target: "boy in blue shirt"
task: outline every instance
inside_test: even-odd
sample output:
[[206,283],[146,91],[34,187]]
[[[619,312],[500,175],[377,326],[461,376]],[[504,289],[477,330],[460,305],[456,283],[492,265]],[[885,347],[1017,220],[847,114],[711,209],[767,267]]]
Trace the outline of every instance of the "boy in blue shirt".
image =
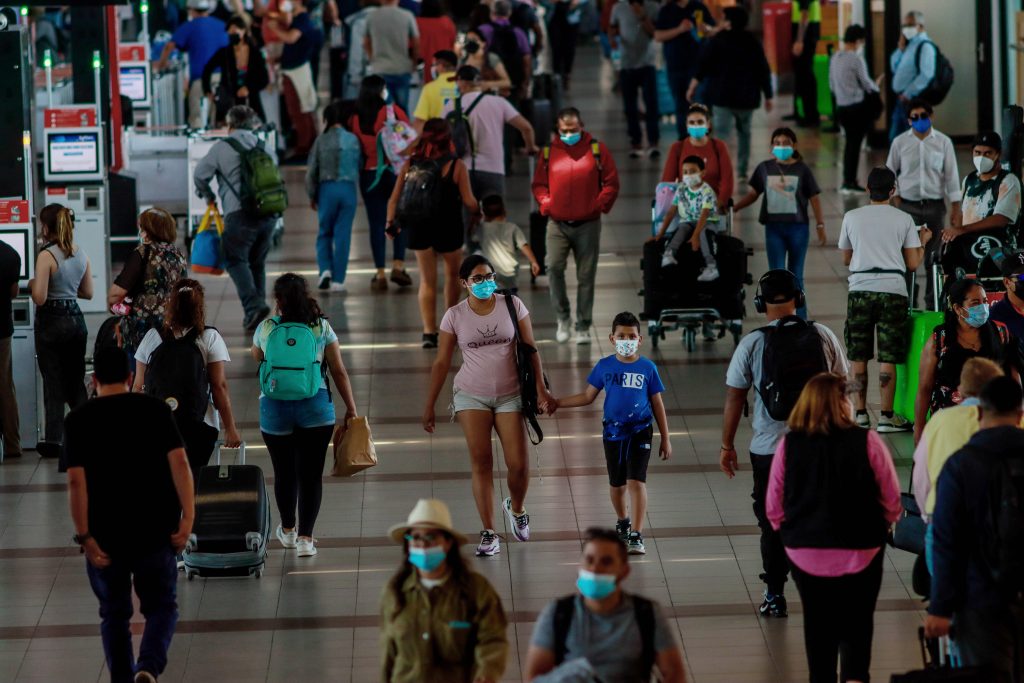
[[[613,319],[613,332],[609,337],[617,352],[598,361],[588,378],[588,385],[582,393],[557,400],[557,407],[579,407],[592,404],[602,389],[605,393],[603,428],[604,448],[609,477],[611,501],[618,518],[616,530],[626,543],[630,554],[645,554],[642,531],[647,507],[646,477],[653,439],[652,420],[657,422],[660,438],[660,458],[665,461],[672,456],[665,409],[661,394],[664,388],[655,364],[638,353],[642,339],[639,320],[631,312],[622,312]],[[629,494],[631,512],[637,525],[633,526],[626,507],[627,489]]]

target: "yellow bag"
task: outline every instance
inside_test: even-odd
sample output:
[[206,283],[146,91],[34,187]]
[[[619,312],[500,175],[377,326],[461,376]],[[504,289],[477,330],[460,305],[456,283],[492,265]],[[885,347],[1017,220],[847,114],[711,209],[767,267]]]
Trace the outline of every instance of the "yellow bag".
[[340,425],[336,428],[333,439],[334,443],[334,464],[331,475],[340,477],[351,476],[378,463],[370,428],[366,417],[356,417],[350,419],[341,436],[342,429]]

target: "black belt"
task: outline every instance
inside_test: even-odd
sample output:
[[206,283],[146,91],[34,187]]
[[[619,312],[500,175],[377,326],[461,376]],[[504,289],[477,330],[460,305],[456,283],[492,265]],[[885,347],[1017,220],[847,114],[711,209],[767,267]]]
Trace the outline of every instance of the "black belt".
[[52,299],[44,302],[44,304],[38,308],[44,310],[51,309],[57,311],[69,311],[76,312],[80,309],[77,300],[71,299]]
[[571,221],[567,220],[555,220],[556,223],[569,227],[576,228],[588,223],[593,222],[599,219],[595,218],[594,219],[584,220],[575,220]]
[[912,200],[905,199],[901,198],[900,200],[901,204],[909,204],[922,205],[929,204],[940,203],[944,205],[945,200],[941,199],[934,199]]

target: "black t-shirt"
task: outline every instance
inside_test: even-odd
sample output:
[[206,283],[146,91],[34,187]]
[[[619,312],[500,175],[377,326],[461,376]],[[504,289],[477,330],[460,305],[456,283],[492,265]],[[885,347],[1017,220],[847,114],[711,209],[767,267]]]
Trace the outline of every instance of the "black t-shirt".
[[145,271],[146,261],[141,250],[137,248],[131,251],[125,261],[121,272],[116,278],[114,283],[128,292],[126,296],[131,297],[141,288],[142,280]]
[[701,43],[697,36],[697,13],[701,13],[702,22],[708,26],[714,26],[715,22],[709,10],[701,1],[692,0],[685,7],[681,7],[677,2],[671,1],[662,6],[658,13],[655,25],[657,30],[668,30],[677,28],[683,20],[689,20],[696,25],[693,29],[663,43],[666,69],[672,71],[690,71],[695,69]]
[[280,61],[281,69],[293,69],[311,61],[313,55],[319,44],[319,33],[312,22],[308,12],[303,12],[293,17],[290,28],[301,31],[301,37],[295,43],[284,46]]
[[11,286],[19,281],[21,270],[21,258],[13,248],[0,240],[0,340],[13,336],[12,303]]
[[183,446],[168,405],[158,399],[146,395],[125,393],[93,399],[70,412],[65,419],[65,449],[68,467],[84,467],[87,482],[89,531],[103,550],[112,555],[150,552],[168,545],[179,524],[181,508],[170,470],[168,452]]

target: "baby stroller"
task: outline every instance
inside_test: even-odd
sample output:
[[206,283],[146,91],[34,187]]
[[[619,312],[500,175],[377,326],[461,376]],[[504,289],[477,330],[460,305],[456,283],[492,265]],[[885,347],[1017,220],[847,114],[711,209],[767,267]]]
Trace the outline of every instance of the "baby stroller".
[[[733,236],[733,210],[731,199],[724,220],[724,229],[714,235],[713,248],[719,271],[719,278],[711,282],[698,282],[697,278],[703,262],[701,254],[683,246],[677,253],[678,265],[662,268],[661,263],[667,239],[645,243],[641,265],[643,273],[643,310],[641,318],[647,321],[649,337],[655,349],[668,331],[681,330],[681,341],[688,352],[695,351],[698,330],[702,330],[707,340],[720,339],[730,332],[736,345],[742,336],[742,319],[744,315],[745,285],[753,283],[747,268],[747,260],[750,253],[742,241]],[[652,234],[656,234],[667,209],[666,199],[675,191],[675,183],[660,183],[652,204]],[[678,222],[669,228],[669,237],[677,227]]]

